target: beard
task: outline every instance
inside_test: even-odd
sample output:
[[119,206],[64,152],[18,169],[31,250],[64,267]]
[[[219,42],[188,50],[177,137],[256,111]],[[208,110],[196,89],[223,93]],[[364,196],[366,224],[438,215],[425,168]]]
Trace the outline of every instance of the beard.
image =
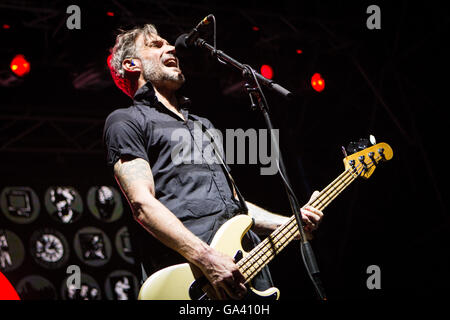
[[162,84],[160,85],[169,86],[176,90],[182,86],[185,82],[185,78],[179,67],[177,71],[172,68],[168,68],[161,63],[157,63],[151,60],[144,60],[142,74],[145,81],[150,81],[152,84],[157,85]]

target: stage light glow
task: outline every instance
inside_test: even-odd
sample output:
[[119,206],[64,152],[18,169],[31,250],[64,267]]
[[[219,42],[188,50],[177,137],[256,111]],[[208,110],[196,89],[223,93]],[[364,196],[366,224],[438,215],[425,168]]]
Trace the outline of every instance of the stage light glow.
[[318,92],[320,92],[324,90],[325,86],[325,81],[319,73],[315,73],[312,77],[311,80],[311,84],[314,90],[315,90]]
[[20,300],[20,298],[14,288],[5,276],[0,272],[0,300]]
[[111,17],[113,17],[115,15],[114,12],[110,11],[109,10],[106,14]]
[[3,29],[10,29],[10,25],[8,24],[3,24]]
[[30,72],[30,64],[22,54],[17,54],[12,60],[10,66],[11,69],[17,76],[22,77]]
[[111,64],[112,54],[110,54],[109,56],[108,54],[107,60],[107,64],[109,68],[111,68]]
[[253,26],[252,29],[254,31],[259,31],[260,30],[259,27],[255,26]]
[[273,70],[271,66],[267,65],[262,65],[260,71],[262,76],[263,76],[268,79],[272,79],[273,77]]
[[297,49],[296,52],[297,54],[301,54],[304,52],[300,49]]

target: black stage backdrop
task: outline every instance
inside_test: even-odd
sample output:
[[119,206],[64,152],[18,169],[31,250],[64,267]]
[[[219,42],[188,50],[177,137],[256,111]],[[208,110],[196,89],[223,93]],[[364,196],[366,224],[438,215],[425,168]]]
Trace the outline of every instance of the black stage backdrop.
[[[323,221],[312,242],[322,274],[322,279],[330,300],[446,296],[449,283],[449,228],[447,180],[447,84],[449,18],[443,2],[433,1],[358,2],[330,1],[225,2],[193,1],[132,1],[46,2],[6,1],[1,5],[1,85],[0,133],[2,212],[0,216],[0,236],[9,241],[2,245],[2,271],[26,299],[65,299],[67,268],[72,265],[80,267],[86,292],[72,292],[72,296],[104,299],[135,298],[138,287],[133,277],[139,271],[133,262],[130,236],[124,228],[134,223],[126,200],[115,192],[120,191],[106,165],[101,138],[104,118],[115,108],[127,106],[131,103],[114,85],[108,73],[106,59],[117,29],[147,22],[155,23],[161,35],[173,43],[178,35],[189,30],[211,12],[217,19],[217,46],[234,58],[257,69],[264,63],[274,68],[274,80],[295,93],[298,97],[290,103],[265,90],[274,124],[280,131],[280,141],[290,180],[301,202],[305,203],[314,190],[321,190],[343,171],[341,146],[373,134],[378,141],[390,144],[394,151],[394,158],[377,169],[369,180],[358,180],[326,209]],[[181,62],[187,81],[182,91],[192,99],[191,112],[207,117],[220,129],[264,129],[265,125],[260,112],[250,110],[248,97],[243,90],[239,72],[219,64],[205,52],[198,51]],[[288,200],[278,175],[262,176],[259,164],[231,164],[233,175],[246,199],[281,214],[290,215]],[[270,265],[275,283],[281,289],[281,299],[314,300],[315,294],[300,257],[298,242],[293,242]],[[51,205],[51,188],[67,202],[70,198],[75,215],[67,225],[53,215],[57,200]],[[31,62],[31,72],[22,79],[10,78],[9,65],[13,55],[22,53]],[[100,205],[94,201],[101,186],[115,216],[102,219],[95,215]],[[77,4],[81,10],[81,29],[69,30],[66,25],[69,4]],[[370,30],[366,24],[370,14],[365,11],[374,3],[381,9],[381,29]],[[379,266],[381,289],[368,289],[369,266]],[[317,71],[325,80],[325,90],[319,93],[311,89],[310,78]],[[212,26],[202,35],[212,44]],[[43,263],[53,257],[57,262]]]

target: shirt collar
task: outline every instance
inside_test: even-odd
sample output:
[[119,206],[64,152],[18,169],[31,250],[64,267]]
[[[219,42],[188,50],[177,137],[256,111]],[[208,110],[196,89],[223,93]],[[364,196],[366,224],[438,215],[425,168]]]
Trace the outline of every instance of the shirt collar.
[[149,80],[148,82],[138,89],[135,94],[133,98],[134,105],[135,104],[145,104],[150,106],[154,106],[158,101],[153,86]]
[[[159,106],[163,107],[162,103],[160,103],[156,96],[154,88],[149,80],[147,83],[137,90],[133,98],[134,104],[145,104],[154,107]],[[190,105],[191,107],[191,100],[184,96],[178,94],[178,101],[180,108],[181,113],[187,118]]]

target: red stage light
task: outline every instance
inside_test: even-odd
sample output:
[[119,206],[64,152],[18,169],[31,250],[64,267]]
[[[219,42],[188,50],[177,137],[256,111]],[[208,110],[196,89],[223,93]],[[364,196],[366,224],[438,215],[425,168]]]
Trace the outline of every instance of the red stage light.
[[271,66],[267,65],[262,65],[260,71],[262,76],[263,76],[268,79],[272,79],[273,75],[273,70]]
[[10,66],[11,70],[18,76],[21,77],[30,72],[30,64],[22,54],[17,54],[12,60]]
[[114,12],[108,11],[106,14],[109,16],[113,17],[115,15]]
[[10,25],[6,24],[3,24],[3,29],[10,29]]
[[252,29],[254,31],[259,31],[259,27],[255,26],[253,26]]
[[5,276],[0,272],[0,300],[20,300],[20,298],[14,288]]
[[301,54],[304,52],[300,49],[297,49],[296,52],[297,54]]
[[319,73],[315,73],[312,77],[311,80],[311,84],[314,90],[315,90],[318,92],[320,92],[324,90],[325,86],[325,81],[321,76]]

